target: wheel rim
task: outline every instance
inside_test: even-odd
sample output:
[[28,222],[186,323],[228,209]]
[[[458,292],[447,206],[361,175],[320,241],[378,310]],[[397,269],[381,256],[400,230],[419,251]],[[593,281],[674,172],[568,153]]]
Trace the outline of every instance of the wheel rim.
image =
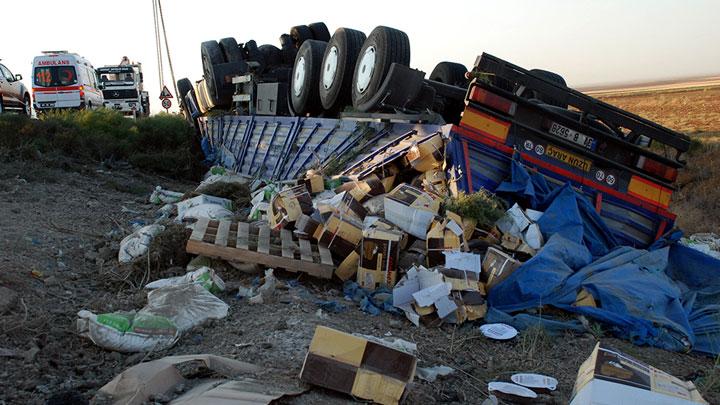
[[338,58],[338,49],[336,46],[332,46],[327,56],[325,61],[325,65],[323,71],[323,76],[322,81],[325,89],[329,89],[332,85],[334,81],[337,72]]
[[306,72],[305,71],[305,61],[304,57],[300,57],[295,67],[295,71],[293,83],[293,88],[294,94],[297,98],[302,93],[305,76]]
[[27,98],[25,100],[25,114],[29,116],[31,115],[31,109],[30,100],[31,99]]
[[366,49],[361,58],[358,70],[358,77],[356,83],[356,88],[359,93],[364,93],[368,87],[372,77],[374,70],[376,58],[376,50],[373,45]]

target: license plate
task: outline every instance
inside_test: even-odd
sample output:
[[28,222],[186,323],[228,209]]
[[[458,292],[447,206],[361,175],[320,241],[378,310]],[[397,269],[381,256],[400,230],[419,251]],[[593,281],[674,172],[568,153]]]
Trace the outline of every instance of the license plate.
[[562,149],[557,148],[549,144],[546,149],[545,154],[550,157],[561,161],[571,166],[589,173],[592,163],[592,161],[584,159]]
[[41,108],[45,108],[54,106],[55,103],[53,102],[44,102],[46,103],[41,103],[39,104]]
[[595,143],[595,139],[561,125],[553,122],[551,126],[549,131],[550,133],[559,137],[575,143],[593,151]]

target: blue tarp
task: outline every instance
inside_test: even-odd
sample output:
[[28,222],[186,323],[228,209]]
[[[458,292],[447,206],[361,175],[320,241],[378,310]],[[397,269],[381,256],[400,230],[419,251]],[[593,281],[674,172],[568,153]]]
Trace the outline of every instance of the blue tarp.
[[[615,334],[639,344],[647,344],[675,351],[693,350],[713,354],[720,354],[720,261],[676,243],[677,236],[653,245],[647,251],[619,245],[591,205],[567,185],[551,190],[541,176],[529,174],[521,165],[514,163],[511,181],[502,184],[497,191],[508,199],[522,202],[527,207],[546,211],[538,223],[548,243],[536,255],[526,262],[505,280],[490,291],[488,301],[494,319],[506,318],[516,324],[528,324],[530,315],[510,315],[521,311],[548,305],[592,318],[610,326]],[[592,295],[599,306],[575,306],[577,295],[583,289]],[[577,329],[577,322],[565,322],[568,329]],[[558,322],[543,320],[544,324],[558,328]]]

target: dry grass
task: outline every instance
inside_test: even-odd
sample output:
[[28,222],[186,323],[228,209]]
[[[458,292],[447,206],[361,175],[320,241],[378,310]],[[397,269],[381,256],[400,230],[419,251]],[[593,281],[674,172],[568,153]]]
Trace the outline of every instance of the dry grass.
[[720,87],[708,87],[703,89],[648,92],[637,94],[629,94],[607,95],[598,97],[603,101],[634,113],[674,130],[687,133],[695,133],[720,131]]

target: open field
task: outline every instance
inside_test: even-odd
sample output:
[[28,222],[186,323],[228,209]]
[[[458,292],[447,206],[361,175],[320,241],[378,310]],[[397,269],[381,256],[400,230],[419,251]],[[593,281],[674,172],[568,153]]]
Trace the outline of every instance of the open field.
[[676,131],[693,134],[703,132],[720,131],[720,78],[697,81],[688,81],[612,89],[588,91],[586,93],[609,103],[637,114]]

